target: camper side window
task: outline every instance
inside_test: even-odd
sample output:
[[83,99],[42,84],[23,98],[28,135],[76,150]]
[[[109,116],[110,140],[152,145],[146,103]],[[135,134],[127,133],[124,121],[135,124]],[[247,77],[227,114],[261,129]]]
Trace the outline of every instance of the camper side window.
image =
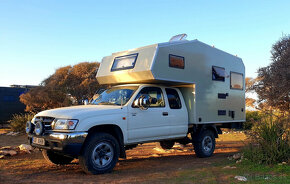
[[212,66],[212,80],[219,81],[225,81],[225,68],[214,66]]
[[[153,99],[154,103],[150,103],[152,104],[148,107],[165,107],[165,106],[162,90],[158,87],[144,87],[139,93],[135,99],[134,101],[139,98],[139,97],[143,95],[147,95]],[[134,103],[132,107],[136,107],[134,105]]]
[[185,64],[184,57],[180,56],[176,56],[176,55],[169,54],[169,66],[175,68],[183,69],[185,68]]
[[232,89],[236,89],[243,90],[243,74],[234,72],[231,72],[230,75],[230,88]]
[[116,57],[114,60],[113,64],[111,68],[111,71],[116,71],[121,70],[130,69],[134,68],[138,55],[137,53],[135,54],[128,55]]
[[167,97],[169,102],[169,105],[171,109],[181,109],[182,105],[181,107],[181,101],[177,91],[174,89],[168,88],[164,89],[166,90]]

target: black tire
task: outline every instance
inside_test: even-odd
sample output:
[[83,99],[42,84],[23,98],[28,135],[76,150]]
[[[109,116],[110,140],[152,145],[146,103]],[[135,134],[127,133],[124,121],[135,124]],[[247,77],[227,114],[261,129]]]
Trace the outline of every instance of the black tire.
[[65,165],[71,163],[71,162],[74,158],[62,155],[57,153],[50,150],[42,150],[43,157],[44,157],[46,161],[52,164],[61,165]]
[[159,143],[161,148],[166,150],[167,149],[172,149],[173,145],[174,147],[175,142],[173,141],[160,141]]
[[120,153],[119,143],[118,142],[115,137],[107,133],[96,132],[95,135],[90,136],[84,145],[83,149],[80,156],[79,157],[79,163],[82,168],[86,173],[91,174],[99,174],[108,173],[112,171],[116,164],[118,160]]
[[212,156],[213,153],[215,149],[215,137],[213,131],[209,130],[203,130],[196,135],[192,136],[193,138],[194,136],[193,143],[195,152],[197,156],[198,157],[203,158]]

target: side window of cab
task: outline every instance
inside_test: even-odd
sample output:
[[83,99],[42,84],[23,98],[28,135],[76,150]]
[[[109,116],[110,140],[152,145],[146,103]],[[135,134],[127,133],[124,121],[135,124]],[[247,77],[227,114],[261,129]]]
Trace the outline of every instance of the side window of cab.
[[182,105],[181,107],[181,101],[177,91],[175,89],[169,88],[167,88],[165,89],[169,103],[170,108],[173,109],[181,109]]
[[[150,108],[166,107],[165,106],[165,104],[163,94],[161,88],[157,87],[144,87],[139,93],[136,97],[134,101],[140,97],[141,96],[148,96],[152,99],[153,99],[154,103],[151,103],[149,107]],[[136,108],[136,105],[135,107],[133,103],[132,107],[135,108]]]

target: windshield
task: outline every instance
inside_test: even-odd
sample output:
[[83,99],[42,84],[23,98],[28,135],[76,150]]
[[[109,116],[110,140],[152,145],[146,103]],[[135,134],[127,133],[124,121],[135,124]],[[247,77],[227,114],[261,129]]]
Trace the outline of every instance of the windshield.
[[100,96],[91,102],[91,104],[100,105],[123,105],[127,103],[131,97],[138,87],[136,86],[124,86],[120,87],[113,87],[104,91],[104,92],[100,94]]

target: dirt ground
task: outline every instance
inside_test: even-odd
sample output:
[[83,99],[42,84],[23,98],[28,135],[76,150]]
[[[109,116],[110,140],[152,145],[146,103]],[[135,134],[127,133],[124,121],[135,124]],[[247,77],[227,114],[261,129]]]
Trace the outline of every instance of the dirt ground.
[[[112,173],[100,175],[88,175],[83,172],[78,164],[78,160],[76,158],[71,165],[64,166],[48,165],[38,150],[30,154],[22,154],[11,157],[6,157],[0,160],[0,183],[180,183],[179,179],[183,172],[201,172],[203,176],[209,171],[217,174],[212,182],[201,179],[197,181],[193,179],[185,182],[192,181],[192,183],[229,183],[228,176],[224,175],[218,171],[220,169],[219,165],[225,165],[228,161],[227,157],[239,151],[244,146],[245,134],[238,132],[234,132],[221,135],[217,141],[215,153],[211,158],[197,158],[193,151],[192,145],[183,146],[175,143],[174,149],[164,151],[158,147],[158,143],[149,143],[141,145],[131,150],[127,150],[127,160],[120,159]],[[0,135],[0,147],[9,145],[16,146],[22,143],[26,143],[26,135],[14,136]]]

